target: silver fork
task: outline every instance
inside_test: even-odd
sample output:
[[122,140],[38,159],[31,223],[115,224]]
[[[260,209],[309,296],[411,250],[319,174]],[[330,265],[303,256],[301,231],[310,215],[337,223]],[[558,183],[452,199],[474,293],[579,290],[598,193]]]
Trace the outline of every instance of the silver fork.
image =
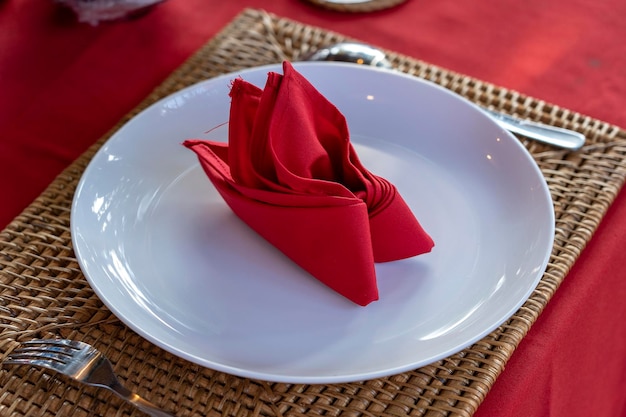
[[152,417],[174,417],[174,415],[166,412],[122,386],[114,373],[111,363],[101,352],[87,343],[62,339],[35,339],[24,343],[7,356],[3,363],[9,365],[27,365],[46,368],[67,376],[84,384],[109,389],[120,397]]

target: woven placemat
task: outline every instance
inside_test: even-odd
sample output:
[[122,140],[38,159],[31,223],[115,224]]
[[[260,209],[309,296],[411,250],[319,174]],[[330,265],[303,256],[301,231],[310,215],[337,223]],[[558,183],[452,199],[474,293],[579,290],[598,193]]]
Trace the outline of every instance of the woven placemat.
[[[466,350],[416,370],[389,377],[355,383],[323,385],[273,383],[236,377],[201,367],[169,354],[140,337],[117,319],[98,299],[83,276],[73,253],[70,236],[70,206],[78,180],[93,154],[113,132],[141,110],[164,96],[204,79],[246,67],[297,59],[313,49],[346,39],[339,35],[255,10],[246,10],[175,72],[120,123],[59,176],[40,197],[0,233],[0,359],[23,341],[35,337],[57,337],[81,340],[94,344],[110,358],[121,379],[127,386],[180,416],[276,416],[280,415],[421,416],[471,416],[487,394],[511,355],[561,283],[593,233],[624,181],[626,174],[626,132],[616,127],[521,94],[388,51],[392,61],[400,70],[438,83],[477,102],[527,118],[576,130],[586,135],[588,142],[582,150],[572,153],[532,142],[523,142],[534,157],[546,178],[554,200],[556,213],[556,239],[549,265],[539,285],[530,298],[514,316],[492,333]],[[0,416],[140,416],[139,412],[105,391],[79,385],[62,377],[31,368],[9,367],[0,369]]]

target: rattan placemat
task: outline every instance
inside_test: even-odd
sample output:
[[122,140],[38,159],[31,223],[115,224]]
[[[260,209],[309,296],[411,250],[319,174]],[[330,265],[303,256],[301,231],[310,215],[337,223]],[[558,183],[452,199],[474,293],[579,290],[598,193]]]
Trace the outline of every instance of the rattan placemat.
[[[2,358],[22,341],[35,337],[58,337],[82,340],[93,344],[108,355],[121,378],[128,386],[179,416],[240,416],[319,415],[380,416],[417,415],[440,416],[473,414],[503,369],[509,357],[552,296],[591,236],[623,183],[626,175],[626,132],[616,127],[544,102],[404,56],[389,52],[392,61],[403,71],[438,83],[475,101],[525,117],[577,130],[587,135],[588,143],[581,151],[572,153],[531,142],[524,142],[545,175],[554,200],[556,213],[556,239],[549,266],[536,291],[514,316],[491,334],[466,350],[425,367],[394,376],[355,383],[320,385],[273,383],[236,377],[201,367],[171,355],[141,338],[110,313],[92,291],[81,272],[72,250],[70,235],[70,206],[77,183],[89,160],[110,134],[104,137],[59,176],[39,198],[35,201],[0,234],[0,350]],[[206,78],[239,69],[289,59],[296,60],[313,49],[345,39],[339,35],[254,10],[246,10],[175,72],[112,130],[111,134],[138,112],[162,97]],[[124,416],[141,414],[105,391],[83,386],[39,370],[13,367],[0,370],[0,416]]]

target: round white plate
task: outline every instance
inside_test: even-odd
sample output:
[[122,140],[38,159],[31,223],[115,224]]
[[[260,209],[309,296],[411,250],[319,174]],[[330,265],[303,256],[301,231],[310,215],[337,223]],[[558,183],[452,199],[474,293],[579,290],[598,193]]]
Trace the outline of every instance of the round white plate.
[[539,169],[521,144],[466,100],[442,88],[413,77],[374,68],[340,63],[299,63],[294,66],[346,115],[357,152],[366,167],[394,183],[436,244],[431,253],[406,260],[376,265],[381,300],[362,308],[354,304],[317,282],[242,223],[227,207],[201,169],[195,155],[180,144],[188,137],[227,141],[227,126],[215,127],[229,120],[229,82],[238,75],[262,88],[269,70],[282,71],[280,65],[256,68],[204,81],[161,100],[127,123],[98,152],[83,175],[74,198],[71,223],[73,243],[80,265],[93,289],[116,316],[148,340],[187,360],[235,375],[282,382],[329,383],[369,379],[417,368],[459,351],[484,337],[512,315],[528,298],[545,270],[554,238],[554,213],[550,194]]

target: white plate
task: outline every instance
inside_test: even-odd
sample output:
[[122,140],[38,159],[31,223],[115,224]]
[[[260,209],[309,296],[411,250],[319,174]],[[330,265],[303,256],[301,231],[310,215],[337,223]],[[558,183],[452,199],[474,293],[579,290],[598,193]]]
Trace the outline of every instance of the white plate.
[[235,375],[282,382],[327,383],[368,379],[414,369],[459,351],[485,336],[513,314],[529,296],[545,270],[554,237],[554,212],[548,188],[536,164],[520,143],[470,103],[445,89],[412,77],[373,68],[341,63],[300,63],[296,67],[346,115],[357,151],[366,168],[393,181],[437,245],[431,253],[407,260],[376,265],[381,299],[365,307],[356,306],[319,283],[244,225],[225,205],[199,166],[195,155],[180,144],[186,138],[226,139],[227,126],[208,131],[229,119],[229,84],[236,75],[263,87],[268,70],[282,71],[278,66],[256,68],[199,83],[156,103],[121,128],[97,153],[79,184],[72,207],[72,235],[76,255],[91,286],[117,317],[151,342],[187,360]]

